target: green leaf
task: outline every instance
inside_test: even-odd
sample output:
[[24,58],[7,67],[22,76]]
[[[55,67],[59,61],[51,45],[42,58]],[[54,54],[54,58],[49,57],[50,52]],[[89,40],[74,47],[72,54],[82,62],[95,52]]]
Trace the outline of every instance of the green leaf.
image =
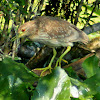
[[82,64],[82,66],[86,74],[87,78],[89,78],[96,74],[99,68],[98,65],[99,60],[94,54],[94,56],[87,58]]
[[12,0],[10,1],[15,1],[17,3],[21,6],[25,5],[25,2],[27,1],[23,0]]
[[[82,5],[85,7],[87,7],[88,10],[92,11],[93,9],[94,8],[86,4]],[[96,6],[95,10],[96,9],[94,12],[96,14],[100,15],[100,8],[99,10]]]
[[13,75],[9,75],[7,78],[3,78],[1,79],[0,77],[0,100],[16,100],[16,98],[19,100],[27,99],[28,100],[29,98],[28,94],[29,95],[29,93],[27,91],[25,84],[23,84],[23,83],[19,78],[15,78]]
[[71,87],[71,91],[72,97],[77,98],[78,98],[79,96],[80,100],[89,100],[87,99],[91,100],[88,98],[93,98],[93,96],[99,93],[100,95],[100,68],[95,75],[85,80],[83,83],[77,80],[78,79],[70,78],[71,80],[72,86]]
[[28,70],[24,64],[18,63],[14,61],[9,58],[5,58],[5,59],[2,60],[4,61],[0,61],[0,100],[16,100],[16,97],[19,100],[29,100],[29,93],[26,87],[27,87],[27,84],[31,84],[31,85],[38,79],[37,75],[36,75],[29,70]]
[[34,80],[36,80],[38,76],[29,70],[24,64],[20,63],[18,63],[9,58],[5,58],[5,59],[2,60],[4,61],[0,61],[0,76],[4,77],[2,78],[9,76],[9,75],[13,75],[20,78],[22,81],[26,82],[29,81],[27,82],[32,81],[34,82]]
[[100,100],[100,93],[98,93],[94,96],[94,100]]
[[71,78],[71,84],[72,82],[71,91],[72,97],[77,98],[79,98],[81,100],[91,100],[88,98],[92,98],[90,99],[92,100],[93,94],[91,94],[92,90],[91,92],[90,89],[86,83],[83,83],[77,80],[78,79]]
[[69,77],[76,78],[80,78],[78,76],[71,66],[67,68],[63,68],[66,70],[64,71],[67,71]]
[[93,76],[92,77],[85,80],[84,83],[87,84],[91,92],[91,94],[93,94],[100,93],[100,69],[98,69],[97,73]]
[[51,74],[46,76],[42,78],[41,79],[39,82],[35,92],[34,93],[31,100],[70,100],[70,80],[68,76],[64,70],[58,67],[51,73]]

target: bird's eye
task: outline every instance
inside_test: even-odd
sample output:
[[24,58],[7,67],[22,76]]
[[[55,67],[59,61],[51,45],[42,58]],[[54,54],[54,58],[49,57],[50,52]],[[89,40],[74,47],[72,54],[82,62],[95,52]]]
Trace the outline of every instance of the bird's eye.
[[26,29],[22,29],[22,32],[26,31],[24,30]]

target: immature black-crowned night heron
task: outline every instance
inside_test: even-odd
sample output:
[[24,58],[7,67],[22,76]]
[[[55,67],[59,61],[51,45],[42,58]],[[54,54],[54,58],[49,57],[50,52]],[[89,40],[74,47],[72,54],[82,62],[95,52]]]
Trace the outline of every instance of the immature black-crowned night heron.
[[[86,44],[88,41],[89,40],[87,35],[82,31],[79,29],[74,25],[64,20],[60,19],[56,17],[44,16],[40,16],[31,21],[29,21],[20,26],[18,30],[19,35],[18,36],[19,38],[24,37],[26,37],[33,41],[40,42],[52,48],[53,48],[53,52],[54,54],[48,66],[49,67],[43,68],[42,67],[43,72],[42,73],[47,70],[49,69],[51,72],[51,66],[54,59],[56,55],[56,51],[55,48],[58,47],[67,47],[67,48],[64,53],[60,56],[56,63],[56,66],[58,66],[58,63],[60,67],[61,65],[61,61],[65,54],[68,53],[73,45],[73,42],[78,42],[78,41],[82,42]],[[38,70],[41,70],[41,68],[38,68]]]

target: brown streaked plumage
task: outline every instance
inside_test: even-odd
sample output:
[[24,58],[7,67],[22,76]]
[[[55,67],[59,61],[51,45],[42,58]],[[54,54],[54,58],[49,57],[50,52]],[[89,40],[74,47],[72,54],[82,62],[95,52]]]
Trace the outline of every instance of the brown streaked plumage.
[[[45,16],[41,16],[39,17],[38,17],[34,20],[27,22],[20,26],[18,30],[18,33],[22,32],[24,32],[20,34],[20,37],[25,36],[29,38],[30,40],[39,42],[43,43],[48,46],[55,47],[61,46],[66,47],[69,45],[72,46],[73,44],[71,43],[75,42],[79,42],[78,41],[85,43],[89,42],[88,41],[88,36],[82,31],[72,24],[64,20],[60,19],[56,17]],[[23,31],[24,30],[26,31]]]
[[[43,68],[43,72],[42,73],[45,71],[49,69],[51,72],[51,66],[54,59],[56,55],[56,50],[54,48],[57,47],[64,46],[62,47],[67,47],[67,49],[59,58],[56,63],[56,66],[58,66],[58,62],[60,67],[61,65],[61,60],[66,53],[68,53],[73,45],[73,42],[78,42],[78,41],[80,42],[87,43],[89,39],[88,38],[88,37],[84,32],[79,29],[74,25],[62,19],[57,18],[57,17],[44,16],[40,16],[35,19],[31,21],[25,23],[19,27],[18,32],[19,33],[18,37],[26,37],[33,41],[44,43],[46,45],[53,48],[53,53],[54,51],[54,54],[48,66],[49,67]],[[42,69],[37,69],[40,70]]]

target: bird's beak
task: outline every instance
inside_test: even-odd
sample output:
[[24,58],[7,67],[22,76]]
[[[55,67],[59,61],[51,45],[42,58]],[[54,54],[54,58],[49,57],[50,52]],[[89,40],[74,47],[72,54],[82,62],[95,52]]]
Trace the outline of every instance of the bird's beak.
[[19,32],[18,37],[19,38],[23,37],[25,34],[24,32]]
[[23,37],[24,36],[24,32],[20,32],[19,34],[13,37],[10,41],[12,41],[12,42],[19,38]]

